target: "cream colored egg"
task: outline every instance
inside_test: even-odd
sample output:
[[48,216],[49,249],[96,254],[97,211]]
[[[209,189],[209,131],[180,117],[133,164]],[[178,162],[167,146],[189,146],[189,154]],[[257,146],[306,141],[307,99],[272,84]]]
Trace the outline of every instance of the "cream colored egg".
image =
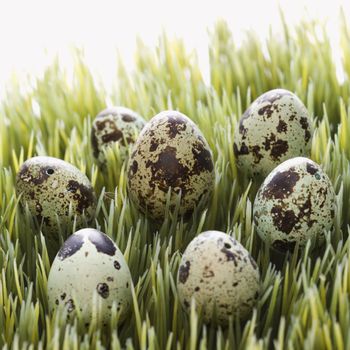
[[196,306],[203,314],[204,320],[208,322],[212,319],[215,311],[219,323],[226,324],[230,316],[236,317],[237,316],[243,319],[249,316],[259,296],[260,288],[260,274],[257,264],[247,251],[240,243],[230,236],[222,232],[216,231],[208,231],[199,235],[193,239],[186,249],[182,257],[178,273],[177,282],[178,290],[180,299],[186,311],[189,311],[192,298],[195,300]]
[[130,197],[140,210],[157,220],[163,220],[165,213],[168,190],[170,190],[170,211],[174,208],[179,194],[181,193],[180,215],[189,215],[199,203],[206,203],[212,191],[214,183],[214,168],[212,154],[207,142],[197,126],[187,116],[175,111],[165,111],[156,116],[144,127],[135,144],[129,161],[128,178],[128,191]]
[[93,219],[95,214],[96,200],[95,194],[89,179],[74,166],[60,159],[40,156],[31,158],[24,162],[20,168],[16,180],[16,189],[17,195],[21,195],[21,202],[23,207],[28,206],[31,213],[42,226],[42,231],[49,238],[53,240],[58,239],[58,234],[59,228],[64,231],[70,231],[75,219],[77,228],[82,227],[86,220],[89,224]]
[[107,235],[95,229],[88,228],[76,232],[67,239],[54,260],[48,278],[48,296],[49,306],[51,311],[60,305],[66,307],[69,316],[75,313],[78,308],[87,326],[96,313],[94,310],[99,310],[103,322],[109,322],[113,306],[120,312],[122,318],[125,315],[131,303],[131,276],[130,271],[121,251]]
[[281,89],[275,89],[265,93],[255,100],[242,116],[235,130],[234,141],[234,151],[238,168],[243,172],[251,176],[266,176],[278,165],[287,159],[299,156],[310,156],[311,149],[312,125],[306,107],[296,95],[289,91]]
[[100,112],[95,119],[92,126],[91,137],[91,142],[94,156],[101,165],[105,163],[105,159],[104,150],[116,143],[118,143],[122,158],[126,157],[129,145],[134,143],[139,133],[145,125],[145,122],[143,118],[135,112],[127,108],[118,106],[119,107],[110,107]]
[[318,243],[322,243],[325,231],[332,229],[336,205],[335,193],[331,182],[320,166],[311,160],[303,157],[297,157],[283,162],[270,173],[261,186],[254,201],[254,220],[257,232],[263,240],[269,243],[273,248],[282,252],[292,251],[297,243],[301,246],[305,246],[307,240],[311,239]]

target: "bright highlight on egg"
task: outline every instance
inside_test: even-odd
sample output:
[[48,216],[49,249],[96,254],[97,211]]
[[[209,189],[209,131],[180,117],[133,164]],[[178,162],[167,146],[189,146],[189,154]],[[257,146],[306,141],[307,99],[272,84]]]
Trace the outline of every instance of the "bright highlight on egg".
[[334,190],[331,182],[320,166],[311,160],[303,157],[297,157],[284,162],[274,169],[265,180],[258,191],[254,204],[254,220],[257,232],[263,240],[269,243],[275,249],[282,252],[292,251],[297,243],[302,247],[306,244],[307,240],[311,239],[321,244],[324,239],[324,233],[332,229],[336,207],[336,199]]
[[212,191],[214,183],[214,165],[211,151],[207,142],[198,127],[185,115],[176,111],[164,111],[153,117],[141,132],[135,144],[129,161],[128,174],[128,192],[131,199],[142,212],[146,213],[155,220],[162,220],[165,215],[167,195],[170,189],[170,210],[174,209],[179,194],[181,194],[180,215],[189,215],[200,202],[206,203]]
[[251,105],[244,113],[236,127],[234,138],[234,151],[236,159],[236,163],[239,169],[250,176],[260,176],[265,177],[278,165],[287,159],[299,156],[304,156],[309,157],[311,150],[312,126],[307,109],[299,98],[291,92],[283,89],[275,89],[265,93],[255,100]]
[[120,152],[123,159],[126,158],[129,145],[134,143],[139,133],[145,125],[145,120],[135,112],[125,107],[118,106],[116,107],[111,107],[104,110],[99,113],[93,122],[91,134],[91,141],[94,157],[101,166],[105,163],[105,159],[104,150],[116,143],[118,143]]
[[207,231],[195,237],[187,247],[182,257],[178,273],[177,283],[180,300],[187,312],[190,311],[191,299],[195,300],[197,309],[201,310],[204,319],[207,323],[216,315],[218,323],[227,324],[230,316],[244,319],[249,316],[259,296],[260,288],[260,275],[258,267],[256,263],[247,250],[236,240],[230,236],[222,232],[216,231]]
[[51,157],[37,156],[29,159],[23,163],[18,172],[16,180],[16,191],[17,195],[21,195],[21,203],[23,207],[28,206],[30,212],[37,220],[41,227],[44,234],[53,241],[58,240],[59,228],[65,232],[69,232],[73,226],[75,219],[77,228],[82,227],[86,221],[91,223],[95,215],[96,203],[96,197],[89,179],[74,166],[60,159]]
[[109,322],[113,305],[123,318],[131,303],[131,276],[129,268],[120,250],[108,236],[95,229],[89,228],[78,231],[69,237],[59,251],[52,265],[48,279],[48,296],[50,311],[61,305],[65,307],[69,316],[75,313],[78,308],[87,326],[95,316],[93,310],[99,307],[103,322]]

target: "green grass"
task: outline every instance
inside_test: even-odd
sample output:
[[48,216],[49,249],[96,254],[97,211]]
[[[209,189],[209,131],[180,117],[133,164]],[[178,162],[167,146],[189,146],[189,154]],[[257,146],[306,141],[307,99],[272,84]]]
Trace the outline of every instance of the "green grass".
[[[283,31],[273,31],[263,44],[254,33],[249,32],[242,46],[237,47],[226,23],[219,21],[210,33],[210,70],[211,86],[205,83],[194,52],[187,51],[181,40],[171,40],[163,33],[156,48],[148,48],[139,40],[135,59],[135,71],[128,73],[119,58],[114,90],[108,92],[93,78],[80,52],[75,53],[74,77],[70,79],[57,61],[47,68],[42,78],[11,82],[0,106],[0,346],[6,348],[86,349],[91,348],[194,349],[198,348],[247,349],[287,348],[344,349],[350,348],[350,132],[350,29],[342,15],[340,19],[342,61],[345,77],[344,83],[338,80],[327,33],[318,22],[303,22],[291,29],[283,20]],[[93,322],[87,330],[79,317],[67,323],[63,309],[49,315],[46,290],[50,261],[44,237],[34,229],[30,215],[20,210],[14,188],[15,175],[22,161],[34,155],[48,155],[61,158],[74,164],[90,177],[99,197],[95,226],[110,235],[124,253],[133,277],[133,305],[125,321],[118,324],[117,315],[113,316],[107,328]],[[254,233],[252,221],[252,203],[259,184],[250,182],[237,174],[233,152],[233,136],[237,121],[249,103],[264,91],[278,87],[287,88],[297,93],[307,106],[315,126],[312,147],[312,159],[321,164],[333,182],[337,194],[338,210],[335,221],[335,230],[327,235],[327,242],[320,250],[312,251],[309,244],[303,252],[288,257],[273,255]],[[91,119],[106,106],[106,100],[133,109],[148,119],[163,109],[177,109],[189,116],[203,132],[213,151],[216,174],[215,190],[208,209],[202,212],[195,212],[191,221],[185,222],[170,213],[159,227],[140,214],[129,202],[126,191],[126,165],[121,161],[117,146],[107,152],[108,171],[100,171],[94,163],[90,143]],[[182,252],[193,237],[207,229],[221,230],[235,236],[252,254],[258,263],[262,277],[262,294],[250,318],[245,323],[234,319],[226,329],[212,324],[205,325],[192,307],[190,316],[182,310],[176,290],[176,276]]]

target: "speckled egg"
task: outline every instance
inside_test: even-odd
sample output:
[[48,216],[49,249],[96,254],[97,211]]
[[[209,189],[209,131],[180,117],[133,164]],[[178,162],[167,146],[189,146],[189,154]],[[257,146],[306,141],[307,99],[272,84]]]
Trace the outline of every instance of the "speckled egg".
[[320,244],[324,238],[324,232],[332,229],[336,205],[335,193],[331,182],[320,166],[311,160],[303,157],[298,157],[283,162],[271,172],[260,187],[254,202],[254,220],[257,232],[263,240],[267,242],[275,249],[284,252],[294,249],[297,242],[301,247],[305,245],[308,239],[313,239]]
[[135,112],[125,107],[112,107],[104,110],[99,113],[94,121],[92,126],[91,139],[93,154],[97,161],[102,165],[105,161],[105,156],[103,151],[115,143],[118,142],[121,155],[124,159],[126,157],[129,144],[133,144],[136,140],[137,136],[144,126],[145,122],[143,118]]
[[240,243],[230,236],[222,232],[216,231],[208,231],[199,235],[194,239],[190,243],[183,254],[178,273],[177,282],[178,290],[180,299],[186,311],[190,311],[191,299],[194,298],[196,303],[196,307],[201,310],[205,321],[210,321],[215,313],[218,321],[223,324],[227,323],[230,316],[236,317],[237,316],[243,319],[249,315],[255,303],[259,296],[260,288],[260,274],[257,264],[247,251]]
[[175,111],[164,111],[155,116],[144,128],[138,138],[129,161],[128,178],[128,189],[130,197],[140,210],[154,219],[159,220],[163,219],[165,214],[167,193],[170,189],[170,210],[174,209],[177,198],[181,192],[180,215],[189,215],[199,203],[206,203],[214,186],[214,169],[211,151],[207,142],[197,126],[187,116]]
[[42,226],[42,230],[44,234],[48,234],[49,238],[56,239],[59,228],[64,231],[68,231],[72,228],[74,220],[74,216],[76,216],[76,224],[78,228],[82,226],[85,221],[92,221],[95,213],[96,201],[94,191],[88,178],[83,174],[74,166],[62,160],[56,158],[39,156],[31,158],[24,162],[20,168],[16,180],[16,189],[17,195],[21,195],[21,202],[23,206],[27,206],[32,214]]
[[69,317],[78,307],[87,326],[93,317],[93,311],[94,307],[99,308],[103,322],[107,322],[111,315],[112,308],[114,302],[117,311],[121,312],[121,318],[126,313],[131,303],[131,275],[127,264],[121,252],[111,239],[103,233],[95,229],[87,228],[76,232],[67,239],[55,258],[50,271],[48,279],[48,298],[50,310],[54,309],[59,305],[66,307]]
[[239,169],[250,176],[261,176],[265,177],[278,165],[282,162],[288,159],[299,156],[310,156],[311,149],[312,125],[306,107],[296,95],[289,91],[281,89],[275,89],[265,93],[255,100],[249,108],[244,113],[235,129],[234,142],[234,151],[237,165]]

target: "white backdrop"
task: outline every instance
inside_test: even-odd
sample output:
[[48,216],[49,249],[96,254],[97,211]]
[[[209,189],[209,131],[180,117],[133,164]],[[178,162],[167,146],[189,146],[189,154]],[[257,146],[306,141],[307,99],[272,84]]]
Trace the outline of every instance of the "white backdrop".
[[95,73],[101,77],[107,85],[114,79],[115,69],[116,48],[120,50],[128,67],[132,67],[135,39],[138,34],[147,44],[154,45],[163,28],[171,35],[184,38],[187,45],[198,50],[201,66],[207,70],[207,50],[208,38],[207,31],[219,17],[226,19],[230,24],[237,40],[241,39],[245,30],[252,28],[262,36],[266,35],[270,25],[277,28],[280,22],[279,6],[282,8],[288,21],[292,24],[303,18],[319,18],[328,21],[328,30],[334,44],[334,55],[339,59],[336,46],[337,42],[338,16],[341,5],[346,13],[350,17],[350,0],[326,0],[239,0],[192,1],[188,0],[138,0],[111,1],[101,0],[67,0],[56,1],[42,0],[20,1],[0,0],[0,89],[15,70],[20,75],[28,73],[39,74],[57,52],[65,66],[70,67],[70,47],[77,45],[84,48],[87,61]]

